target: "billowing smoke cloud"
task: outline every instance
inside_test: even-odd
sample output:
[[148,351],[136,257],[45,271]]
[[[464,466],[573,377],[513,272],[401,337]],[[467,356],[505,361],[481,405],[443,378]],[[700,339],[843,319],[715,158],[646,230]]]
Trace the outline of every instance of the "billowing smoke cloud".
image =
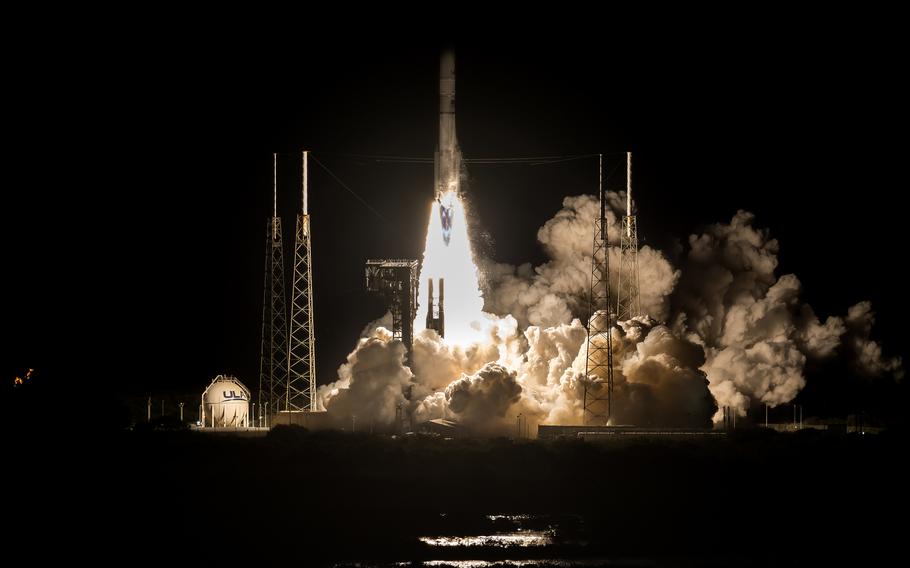
[[[355,391],[359,380],[376,381],[372,371],[379,368],[395,379],[379,381],[379,389],[362,389],[387,411],[382,420],[374,413],[361,413],[380,422],[393,415],[396,404],[404,403],[416,424],[440,417],[456,421],[472,432],[490,435],[512,433],[517,415],[522,414],[534,428],[539,423],[582,424],[584,388],[598,389],[603,378],[585,379],[586,330],[579,320],[546,328],[531,326],[519,333],[514,317],[490,318],[485,339],[469,346],[451,346],[430,330],[419,333],[414,343],[414,380],[405,386],[404,382],[410,374],[399,351],[376,348],[390,339],[387,330],[379,328],[373,338],[363,339],[339,371],[345,378],[320,390],[320,398],[332,412],[347,415],[358,413],[354,401],[369,402],[361,396],[345,395],[345,387]],[[646,316],[631,320],[614,329],[616,423],[656,426],[705,427],[716,409],[704,375],[698,368],[704,363],[703,349]],[[361,373],[361,361],[380,362],[365,367]],[[399,392],[410,392],[409,401],[405,403]]]
[[821,323],[810,306],[800,301],[801,284],[795,274],[776,276],[778,244],[767,231],[753,227],[754,215],[739,210],[729,224],[713,224],[702,235],[691,235],[679,288],[673,299],[677,309],[674,320],[676,329],[704,346],[707,359],[703,368],[709,379],[711,391],[721,406],[732,406],[742,416],[752,403],[763,403],[773,407],[793,400],[806,383],[804,368],[808,357],[828,358],[844,347],[844,338],[849,335],[848,347],[855,351],[854,365],[870,375],[891,372],[898,376],[902,374],[900,359],[883,360],[880,345],[869,339],[873,319],[868,301],[850,308],[846,321],[834,315]]
[[465,424],[479,431],[492,431],[501,430],[509,409],[521,399],[522,388],[517,381],[517,373],[495,363],[488,363],[475,375],[464,375],[445,388],[445,398],[449,409],[460,417]]
[[[526,264],[517,267],[483,260],[485,311],[499,315],[509,314],[516,318],[522,328],[531,325],[547,327],[569,322],[574,317],[587,318],[593,249],[593,229],[595,220],[599,214],[599,200],[593,196],[584,195],[564,198],[562,209],[539,230],[536,236],[551,260],[535,269]],[[639,250],[640,290],[642,311],[664,321],[669,315],[669,297],[679,277],[679,271],[674,270],[663,254],[646,245]],[[624,194],[608,192],[607,220],[611,242],[617,246],[620,232],[619,218],[624,207]],[[615,281],[620,261],[618,247],[610,248],[611,281]]]
[[387,329],[379,327],[373,330],[371,336],[360,339],[357,348],[347,357],[347,362],[340,366],[338,371],[339,381],[317,388],[317,409],[330,409],[338,422],[347,423],[353,415],[362,423],[384,428],[393,425],[398,405],[405,403],[407,390],[414,377],[404,364],[406,353],[405,347],[400,340],[395,340]]
[[854,368],[857,372],[866,377],[875,377],[888,373],[892,374],[897,380],[901,380],[904,374],[901,357],[885,358],[880,344],[869,338],[874,322],[874,314],[871,307],[871,302],[863,301],[849,308],[845,324],[849,331],[847,343],[854,354],[852,360]]
[[451,344],[441,340],[434,330],[423,330],[417,333],[414,340],[413,364],[415,372],[420,378],[418,389],[433,391],[443,389],[462,374],[472,374],[478,372],[487,362],[501,362],[514,365],[524,349],[516,320],[509,316],[502,318],[491,317],[487,318],[485,330],[481,340],[465,345]]
[[[613,423],[646,426],[704,427],[720,418],[719,406],[732,406],[742,415],[753,404],[779,405],[791,401],[805,385],[806,360],[845,357],[862,376],[903,375],[901,359],[884,357],[881,345],[869,338],[875,318],[868,301],[849,308],[845,317],[831,316],[821,321],[810,306],[800,301],[801,285],[795,274],[776,276],[778,243],[764,230],[753,227],[753,215],[739,211],[730,222],[711,225],[702,234],[690,236],[681,271],[674,268],[662,253],[646,246],[639,253],[643,315],[613,327],[614,385]],[[390,426],[400,404],[414,423],[445,417],[481,434],[513,433],[518,413],[536,424],[582,424],[585,387],[593,393],[604,384],[601,375],[585,376],[587,353],[583,318],[587,317],[594,219],[600,208],[592,196],[566,197],[562,209],[538,231],[538,239],[551,259],[541,266],[512,266],[481,259],[486,316],[476,341],[463,345],[448,343],[430,329],[416,333],[410,369],[402,345],[386,330],[391,321],[377,320],[366,327],[356,349],[339,369],[339,381],[319,389],[319,403],[346,421],[350,415]],[[610,237],[618,237],[622,195],[608,192]],[[610,260],[614,283],[619,260],[615,247]]]
[[620,339],[621,371],[615,379],[615,415],[618,422],[643,426],[682,427],[708,427],[717,408],[714,398],[708,390],[708,380],[700,368],[705,362],[704,351],[700,346],[673,333],[668,327],[658,324],[648,316],[619,323],[624,335]]

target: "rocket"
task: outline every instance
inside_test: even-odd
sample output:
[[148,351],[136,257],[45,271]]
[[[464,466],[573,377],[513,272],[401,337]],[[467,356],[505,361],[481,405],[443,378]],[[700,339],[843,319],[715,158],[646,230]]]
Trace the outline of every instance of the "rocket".
[[455,124],[455,57],[453,51],[447,50],[441,54],[440,64],[439,99],[439,138],[435,158],[435,195],[437,199],[449,190],[458,191],[459,173],[461,165],[461,153],[457,142]]
[[453,212],[451,203],[444,203],[443,197],[452,190],[457,196],[459,192],[459,177],[462,158],[456,137],[455,122],[455,58],[453,50],[447,50],[442,53],[440,60],[439,105],[439,138],[435,156],[435,184],[434,197],[438,204],[442,225],[444,242],[448,245],[450,238]]

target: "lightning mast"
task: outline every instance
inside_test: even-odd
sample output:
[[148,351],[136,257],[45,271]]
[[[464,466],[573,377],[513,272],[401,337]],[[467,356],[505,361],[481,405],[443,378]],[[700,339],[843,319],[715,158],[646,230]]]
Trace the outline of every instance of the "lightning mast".
[[302,196],[302,213],[298,215],[296,228],[294,274],[293,279],[288,359],[288,378],[279,396],[279,412],[306,412],[315,410],[315,339],[313,317],[312,261],[310,217],[308,211],[308,151],[302,153]]
[[282,235],[281,222],[277,212],[277,154],[273,154],[273,215],[268,224],[266,247],[266,266],[264,296],[259,395],[258,396],[260,411],[265,413],[266,419],[277,411],[280,388],[287,380],[288,346],[287,306],[285,302]]
[[637,226],[636,216],[632,214],[631,163],[631,152],[627,152],[627,211],[622,220],[622,229],[620,241],[620,269],[618,274],[617,297],[617,319],[623,321],[628,320],[641,314],[639,277]]
[[600,215],[595,221],[590,298],[590,315],[587,328],[586,363],[584,390],[584,414],[583,419],[585,425],[607,425],[612,416],[613,374],[612,331],[613,317],[609,286],[609,251],[608,230],[605,212],[605,198],[603,186],[603,174],[602,155],[599,155],[599,177]]

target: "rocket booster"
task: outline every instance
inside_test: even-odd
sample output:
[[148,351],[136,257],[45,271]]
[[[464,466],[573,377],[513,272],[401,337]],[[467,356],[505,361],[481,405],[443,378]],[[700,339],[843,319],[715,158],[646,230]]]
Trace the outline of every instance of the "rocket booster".
[[435,199],[450,190],[458,191],[459,175],[461,164],[461,153],[457,142],[455,124],[455,56],[453,51],[447,50],[442,53],[440,62],[439,103],[439,138],[435,158]]

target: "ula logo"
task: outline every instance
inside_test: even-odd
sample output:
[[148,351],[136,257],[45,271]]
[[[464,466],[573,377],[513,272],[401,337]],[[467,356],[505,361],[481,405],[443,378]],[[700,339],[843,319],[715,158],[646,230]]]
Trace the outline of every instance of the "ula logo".
[[242,392],[240,394],[236,394],[232,389],[231,391],[223,391],[223,398],[226,400],[246,400]]

